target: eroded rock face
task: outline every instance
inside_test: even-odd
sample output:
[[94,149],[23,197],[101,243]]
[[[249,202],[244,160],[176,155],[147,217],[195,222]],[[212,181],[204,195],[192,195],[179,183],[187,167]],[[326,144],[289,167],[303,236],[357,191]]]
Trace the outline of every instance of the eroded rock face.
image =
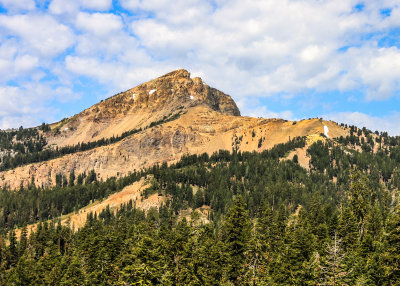
[[134,94],[136,103],[132,104],[131,108],[146,108],[152,111],[159,111],[166,108],[171,109],[175,109],[184,108],[201,104],[207,105],[216,111],[227,114],[240,116],[240,112],[232,98],[222,92],[210,87],[199,78],[192,79],[188,71],[181,69],[169,73],[165,75],[131,89],[116,97],[115,101],[122,101],[129,106]]
[[[56,174],[62,174],[68,178],[70,173],[74,171],[76,175],[84,172],[95,171],[99,179],[105,179],[112,176],[123,176],[133,171],[165,162],[171,163],[177,161],[185,154],[201,154],[205,152],[211,154],[219,150],[230,150],[234,147],[241,151],[262,151],[270,148],[276,144],[286,142],[292,137],[312,135],[319,136],[325,126],[329,126],[331,137],[347,136],[348,132],[333,122],[321,122],[317,119],[300,121],[296,124],[278,119],[264,119],[229,115],[214,111],[209,106],[201,105],[192,108],[176,120],[141,131],[113,144],[78,153],[67,155],[53,160],[24,166],[0,173],[0,187],[6,185],[13,189],[18,189],[21,182],[26,186],[31,182],[33,176],[35,185],[49,187],[55,184]],[[260,138],[262,138],[262,146],[258,146]]]
[[205,105],[218,112],[225,114],[239,116],[240,112],[237,106],[230,96],[214,88],[210,87],[199,78],[191,78],[188,71],[182,69],[174,71],[109,98],[62,122],[53,124],[53,131],[46,138],[50,145],[64,146],[77,144],[79,142],[95,141],[104,138],[120,135],[124,132],[137,128],[144,128],[154,122],[169,118],[175,114],[184,112],[193,107],[200,105]]
[[[231,97],[207,85],[199,78],[190,78],[190,74],[185,70],[177,70],[105,100],[66,120],[52,125],[53,131],[47,134],[49,145],[57,146],[74,145],[80,142],[88,142],[119,135],[126,131],[150,126],[151,123],[167,119],[176,114],[181,115],[173,120],[147,128],[113,144],[78,153],[67,155],[53,160],[27,165],[0,173],[0,187],[7,185],[12,189],[18,189],[21,183],[26,186],[33,180],[35,185],[49,187],[55,184],[56,174],[62,174],[68,178],[72,171],[78,174],[94,170],[100,180],[113,176],[122,176],[139,169],[164,162],[176,162],[185,154],[200,154],[206,152],[210,155],[219,150],[231,150],[235,148],[241,151],[261,151],[298,136],[318,135],[323,132],[325,126],[329,126],[329,136],[334,137],[345,136],[349,132],[332,122],[323,122],[316,119],[300,121],[296,124],[279,119],[264,119],[239,116],[240,112]],[[262,146],[258,145],[261,139]],[[55,132],[56,127],[60,132]]]

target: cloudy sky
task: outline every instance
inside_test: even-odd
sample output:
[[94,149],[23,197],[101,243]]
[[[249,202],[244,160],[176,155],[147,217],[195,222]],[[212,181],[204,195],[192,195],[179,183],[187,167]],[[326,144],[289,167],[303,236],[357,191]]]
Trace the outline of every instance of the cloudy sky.
[[312,117],[322,117],[369,128],[373,130],[389,131],[393,135],[400,135],[400,0],[219,0],[4,0],[0,0],[0,128],[37,125],[43,122],[52,122],[79,112],[102,99],[178,68],[185,68],[195,76],[200,76],[208,84],[229,94],[235,99],[244,115],[267,117],[279,117],[293,120]]

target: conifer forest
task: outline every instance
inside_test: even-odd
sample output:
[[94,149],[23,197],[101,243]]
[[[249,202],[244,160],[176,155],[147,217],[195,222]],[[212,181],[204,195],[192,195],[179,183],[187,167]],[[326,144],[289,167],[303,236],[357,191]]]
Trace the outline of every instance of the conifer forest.
[[[376,134],[352,126],[350,137],[314,142],[307,150],[310,161],[308,169],[301,167],[296,156],[290,160],[286,158],[290,151],[306,146],[306,138],[296,138],[263,152],[220,151],[210,155],[185,155],[176,164],[163,164],[132,172],[129,176],[99,180],[93,170],[83,174],[58,174],[56,186],[49,188],[32,185],[11,191],[6,187],[0,190],[0,285],[388,285],[400,285],[400,223],[399,200],[400,174],[400,138],[381,133]],[[145,212],[136,206],[136,201],[129,201],[116,211],[108,208],[99,213],[88,213],[85,226],[76,230],[73,225],[60,223],[60,217],[119,191],[144,177],[152,183],[142,194],[143,198],[155,194],[168,198],[165,204]],[[27,226],[35,222],[39,226],[29,233]],[[190,217],[182,215],[182,210],[190,210]],[[201,209],[206,209],[206,219],[200,216]],[[39,152],[35,146],[31,152]]]

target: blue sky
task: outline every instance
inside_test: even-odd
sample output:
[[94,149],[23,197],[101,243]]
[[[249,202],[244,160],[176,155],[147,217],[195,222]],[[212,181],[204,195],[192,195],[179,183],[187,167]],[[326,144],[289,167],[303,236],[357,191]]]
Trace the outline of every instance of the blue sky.
[[174,0],[172,6],[169,0],[0,0],[0,128],[37,125],[43,122],[52,122],[77,113],[102,99],[178,68],[184,68],[210,85],[230,94],[238,104],[242,114],[259,117],[279,117],[292,120],[313,117],[321,117],[400,135],[400,0],[364,1],[342,0],[209,0]]

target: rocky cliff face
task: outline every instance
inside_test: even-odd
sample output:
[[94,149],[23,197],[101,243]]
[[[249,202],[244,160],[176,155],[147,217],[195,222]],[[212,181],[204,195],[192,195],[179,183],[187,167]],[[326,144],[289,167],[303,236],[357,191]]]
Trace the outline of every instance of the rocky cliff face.
[[329,126],[330,136],[335,137],[346,135],[348,132],[333,122],[323,121],[316,119],[301,121],[294,125],[293,122],[277,119],[264,119],[229,115],[214,111],[208,106],[201,105],[193,108],[176,120],[150,128],[136,134],[132,135],[117,143],[87,151],[73,154],[45,162],[23,166],[15,169],[0,173],[0,185],[7,185],[14,189],[19,188],[21,181],[25,185],[31,182],[32,175],[37,186],[50,186],[55,184],[56,174],[64,174],[67,178],[72,170],[77,174],[94,170],[100,180],[113,176],[123,176],[134,170],[164,162],[172,163],[177,161],[185,154],[200,154],[206,152],[210,154],[219,150],[230,150],[234,147],[241,151],[261,151],[271,148],[276,144],[286,142],[291,138],[298,136],[319,136],[323,131],[325,126]]
[[173,116],[174,114],[186,112],[190,108],[200,105],[204,105],[214,110],[224,114],[239,116],[240,112],[232,98],[222,92],[210,87],[199,78],[190,78],[190,74],[187,70],[177,70],[116,95],[101,102],[70,118],[52,125],[53,132],[48,135],[47,140],[50,145],[64,146],[77,144],[79,142],[95,141],[100,139],[119,135],[135,128],[142,128],[147,126],[154,122]]
[[347,136],[348,131],[332,122],[315,119],[300,121],[296,123],[280,119],[269,119],[242,117],[234,101],[226,94],[208,86],[199,78],[192,79],[186,70],[177,70],[107,99],[68,119],[52,125],[53,130],[47,136],[51,146],[59,146],[72,145],[81,142],[92,141],[117,135],[129,130],[147,127],[152,123],[175,114],[181,114],[177,119],[141,131],[113,144],[78,153],[67,155],[53,160],[24,166],[0,173],[0,187],[6,185],[13,189],[19,188],[21,181],[26,187],[33,179],[36,186],[50,186],[55,184],[56,174],[62,174],[67,177],[73,171],[78,174],[94,170],[100,180],[113,176],[121,176],[133,171],[159,163],[166,162],[170,163],[178,160],[185,154],[200,154],[206,152],[210,154],[221,149],[231,151],[233,147],[241,151],[262,151],[297,136],[312,136],[317,137],[324,132],[324,126],[329,126],[329,137]]

